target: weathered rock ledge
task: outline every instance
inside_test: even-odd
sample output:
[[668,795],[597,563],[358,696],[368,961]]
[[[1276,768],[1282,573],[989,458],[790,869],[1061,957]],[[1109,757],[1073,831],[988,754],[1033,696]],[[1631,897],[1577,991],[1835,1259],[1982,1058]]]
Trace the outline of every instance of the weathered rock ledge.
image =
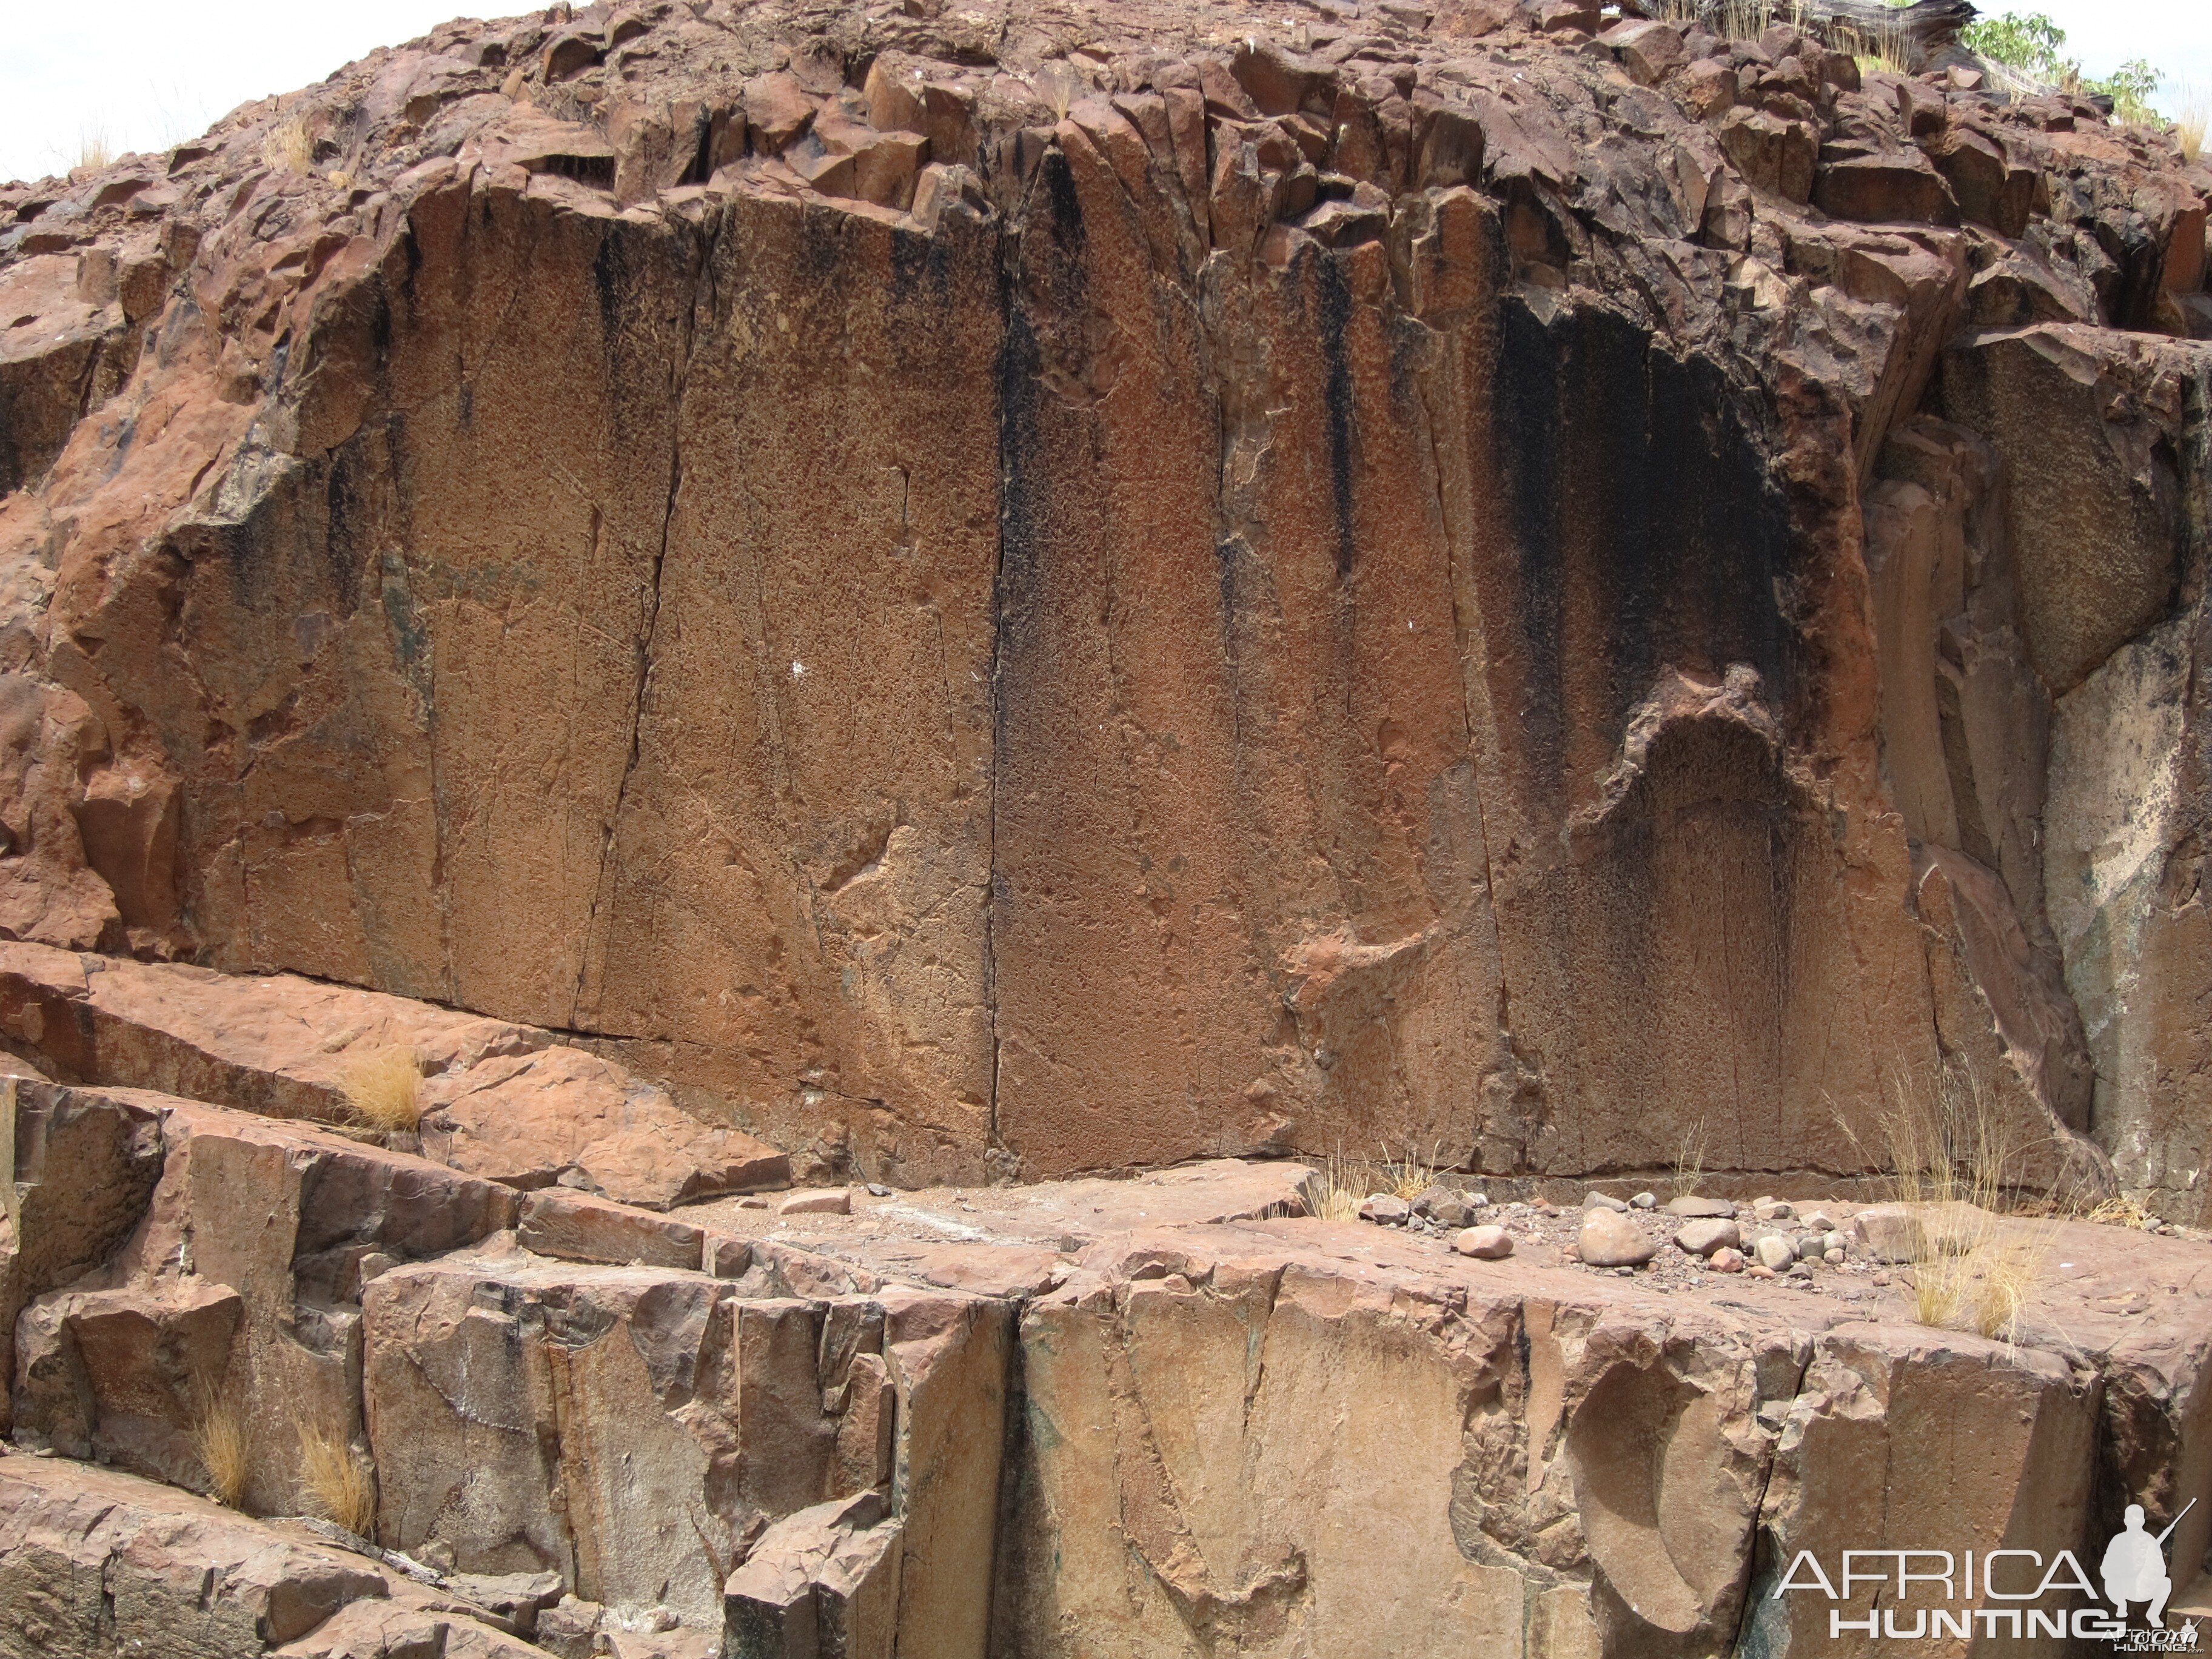
[[[1510,1206],[1513,1256],[1474,1261],[1436,1237],[1303,1218],[1311,1176],[1301,1165],[1225,1162],[1127,1180],[853,1196],[848,1214],[787,1212],[738,1197],[668,1214],[556,1187],[523,1193],[320,1129],[149,1094],[23,1083],[16,1094],[17,1226],[0,1228],[0,1315],[13,1311],[12,1454],[0,1467],[0,1656],[69,1659],[137,1650],[155,1632],[195,1656],[613,1654],[680,1659],[830,1652],[860,1656],[1252,1653],[1589,1655],[1827,1650],[1826,1603],[1770,1593],[1795,1553],[1907,1547],[2089,1550],[2136,1500],[2162,1526],[2207,1480],[2212,1245],[2079,1222],[2050,1224],[2015,1344],[1914,1324],[1908,1287],[1840,1268],[1792,1282],[1579,1267],[1568,1220]],[[318,1427],[352,1444],[374,1470],[374,1542],[281,1516],[314,1508],[301,1437]],[[232,1510],[204,1500],[209,1401],[229,1401],[246,1445]],[[2178,1608],[2201,1607],[2207,1525],[2191,1510],[2173,1545]]]

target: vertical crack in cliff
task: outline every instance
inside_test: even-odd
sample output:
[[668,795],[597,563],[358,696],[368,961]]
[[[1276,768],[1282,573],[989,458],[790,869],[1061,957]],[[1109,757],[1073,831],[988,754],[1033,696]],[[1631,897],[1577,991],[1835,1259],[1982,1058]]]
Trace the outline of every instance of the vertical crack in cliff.
[[[1243,1403],[1241,1424],[1243,1434],[1249,1441],[1251,1433],[1253,1410],[1266,1381],[1267,1346],[1272,1335],[1273,1316],[1280,1296],[1283,1271],[1279,1266],[1266,1278],[1264,1309],[1258,1313],[1259,1339],[1257,1353],[1250,1360]],[[1248,1352],[1251,1340],[1248,1332]]]
[[[1423,325],[1428,338],[1431,362],[1413,377],[1419,393],[1431,466],[1431,479],[1439,533],[1446,556],[1445,576],[1453,625],[1463,743],[1471,759],[1475,748],[1471,706],[1466,684],[1468,647],[1467,622],[1461,602],[1455,553],[1456,542],[1444,479],[1445,464],[1440,441],[1439,424],[1429,381],[1439,337]],[[1489,881],[1488,864],[1486,857],[1486,885]]]
[[1200,373],[1210,392],[1215,414],[1216,459],[1214,492],[1214,537],[1224,677],[1231,714],[1231,750],[1241,781],[1245,743],[1243,692],[1237,647],[1237,561],[1245,544],[1241,526],[1231,526],[1230,483],[1237,441],[1231,426],[1236,416],[1230,388],[1224,383],[1212,332],[1221,324],[1218,305],[1208,306],[1203,269],[1193,292],[1197,320],[1194,334],[1201,356]]
[[[1356,556],[1354,393],[1347,339],[1354,302],[1349,282],[1339,260],[1324,257],[1317,264],[1319,339],[1324,370],[1322,410],[1328,447],[1335,572],[1352,610],[1357,611],[1357,591],[1349,581]],[[1346,714],[1352,713],[1347,686]]]
[[[1540,1081],[1531,1077],[1514,1041],[1510,989],[1498,911],[1495,861],[1478,760],[1478,745],[1468,683],[1473,650],[1470,623],[1462,600],[1462,537],[1451,508],[1441,423],[1431,386],[1441,336],[1428,328],[1429,359],[1413,376],[1419,400],[1439,533],[1445,554],[1445,587],[1449,602],[1464,750],[1469,771],[1476,830],[1481,840],[1481,873],[1491,951],[1498,981],[1497,1024],[1501,1054],[1493,1066],[1513,1076],[1512,1091],[1516,1102],[1524,1083],[1535,1082],[1540,1103]],[[1518,1144],[1518,1163],[1526,1169],[1530,1133],[1516,1110],[1510,1123]],[[1487,1113],[1470,1150],[1470,1164],[1480,1170],[1483,1131],[1488,1127]]]
[[[1761,1590],[1774,1576],[1779,1559],[1770,1559],[1765,1577],[1761,1573],[1759,1558],[1767,1502],[1779,1455],[1780,1437],[1778,1433],[1761,1468],[1758,1494],[1750,1507],[1751,1533],[1744,1571],[1744,1581],[1730,1641],[1730,1651],[1740,1659],[1757,1659],[1767,1651],[1753,1628],[1757,1620]],[[1809,1344],[1803,1361],[1798,1365],[1790,1386],[1790,1399],[1802,1395],[1814,1356]]]
[[998,815],[1006,754],[1006,711],[1003,684],[1007,539],[1010,517],[1017,511],[1016,445],[1012,426],[1019,400],[1011,395],[1018,373],[1015,264],[1018,258],[1018,234],[1008,219],[1001,218],[996,266],[1000,336],[997,366],[998,521],[991,559],[989,607],[990,657],[988,690],[991,749],[985,813],[986,865],[982,937],[982,993],[989,1030],[990,1064],[987,1101],[986,1152],[1000,1146],[1000,1100],[1002,1055],[996,956],[1000,882]]
[[601,914],[612,908],[609,886],[615,844],[641,750],[642,720],[652,676],[653,655],[661,605],[663,574],[683,479],[684,407],[697,336],[697,314],[703,303],[712,317],[716,298],[713,262],[720,224],[717,219],[696,230],[684,230],[693,264],[689,297],[677,320],[677,339],[670,366],[668,483],[658,538],[642,599],[627,754],[612,807],[603,830],[599,865],[579,960],[568,1026],[574,1030],[585,1030],[582,1005],[598,941]]
[[[1202,260],[1192,284],[1199,377],[1212,408],[1216,451],[1212,487],[1213,535],[1222,682],[1231,716],[1231,776],[1243,828],[1258,833],[1265,786],[1256,775],[1265,769],[1254,753],[1267,734],[1267,619],[1281,622],[1281,609],[1266,553],[1271,547],[1261,503],[1260,479],[1271,463],[1277,417],[1284,410],[1272,402],[1275,368],[1261,332],[1251,324],[1249,293],[1226,258]],[[1250,976],[1283,991],[1283,966],[1263,918],[1277,901],[1248,894],[1243,926]],[[1273,881],[1263,860],[1250,878],[1257,883]],[[1255,697],[1263,705],[1256,723],[1248,718],[1248,702]],[[1263,1034],[1263,1046],[1278,1040]]]
[[71,422],[72,428],[84,421],[94,408],[93,395],[103,360],[106,336],[94,337],[90,345],[74,399],[76,413]]

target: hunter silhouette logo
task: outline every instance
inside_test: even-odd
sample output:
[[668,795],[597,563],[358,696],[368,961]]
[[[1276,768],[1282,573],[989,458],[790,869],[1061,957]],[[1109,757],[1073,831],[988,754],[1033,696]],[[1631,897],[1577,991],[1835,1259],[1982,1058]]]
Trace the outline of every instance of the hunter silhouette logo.
[[[2173,1587],[2164,1553],[2168,1540],[2197,1501],[2193,1499],[2155,1536],[2145,1532],[2142,1505],[2128,1505],[2123,1529],[2108,1541],[2099,1565],[2102,1596],[2073,1551],[2062,1549],[2047,1559],[2036,1550],[2017,1547],[1954,1552],[1933,1549],[1858,1549],[1844,1551],[1834,1577],[1811,1550],[1799,1550],[1770,1596],[1812,1591],[1831,1601],[1827,1634],[1832,1640],[1854,1635],[1908,1642],[1927,1638],[2105,1640],[2121,1652],[2198,1651],[2198,1632],[2194,1620],[2170,1628],[2162,1621]],[[2142,1626],[2129,1626],[2130,1607],[2141,1607]],[[1873,1604],[1850,1607],[1872,1589]]]
[[2192,1499],[2155,1539],[2143,1532],[2144,1511],[2140,1504],[2130,1504],[2124,1513],[2124,1529],[2111,1539],[2100,1567],[2106,1598],[2112,1603],[2118,1620],[2125,1621],[2130,1602],[2145,1601],[2144,1620],[2151,1628],[2162,1628],[2161,1615],[2172,1589],[2164,1558],[2165,1543],[2197,1500]]

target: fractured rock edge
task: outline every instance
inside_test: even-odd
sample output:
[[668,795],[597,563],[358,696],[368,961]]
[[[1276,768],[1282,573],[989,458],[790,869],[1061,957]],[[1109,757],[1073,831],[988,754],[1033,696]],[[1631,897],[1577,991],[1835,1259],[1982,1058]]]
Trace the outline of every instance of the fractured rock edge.
[[[723,1204],[669,1215],[555,1188],[527,1194],[323,1131],[148,1093],[21,1083],[15,1134],[22,1231],[0,1234],[0,1291],[22,1316],[11,1398],[17,1444],[92,1457],[0,1458],[0,1583],[35,1616],[0,1654],[85,1659],[167,1623],[184,1561],[207,1656],[399,1653],[442,1620],[450,1651],[528,1651],[482,1601],[494,1579],[550,1571],[571,1598],[542,1613],[547,1643],[584,1624],[665,1659],[783,1651],[834,1631],[849,1655],[1074,1653],[1104,1632],[1131,1655],[1186,1655],[1198,1638],[1264,1644],[1300,1630],[1333,1653],[1642,1654],[1729,1645],[1762,1561],[1966,1537],[2051,1552],[2106,1535],[2130,1498],[2165,1523],[2212,1468],[2211,1246],[2071,1222],[2054,1228],[2018,1346],[1902,1322],[1906,1291],[1869,1307],[1738,1280],[1713,1299],[1575,1269],[1551,1246],[1486,1262],[1385,1228],[1295,1218],[1303,1170],[1269,1164],[974,1194],[971,1259],[1043,1234],[1058,1271],[1006,1295],[916,1284],[897,1229],[941,1240],[945,1220],[896,1198],[860,1216],[771,1217]],[[206,1482],[191,1434],[210,1379],[246,1412],[249,1510],[296,1512],[299,1427],[321,1419],[375,1460],[378,1554],[333,1555],[326,1534],[252,1521],[173,1489]],[[1823,1601],[1761,1610],[1775,1652],[1826,1636]],[[2197,1561],[2212,1534],[2191,1515],[2176,1537],[2175,1562]]]

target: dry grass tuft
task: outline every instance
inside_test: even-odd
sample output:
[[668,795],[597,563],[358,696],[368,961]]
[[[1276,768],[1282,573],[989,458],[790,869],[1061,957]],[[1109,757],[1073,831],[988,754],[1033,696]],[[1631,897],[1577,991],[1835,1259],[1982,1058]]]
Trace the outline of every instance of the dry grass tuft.
[[[1705,0],[1658,0],[1650,15],[1682,24],[1696,23],[1729,40],[1755,40],[1777,23],[1802,29],[1807,26],[1808,8],[1794,0],[1723,0],[1718,5],[1708,5]],[[1911,33],[1901,26],[1883,22],[1863,27],[1850,27],[1832,19],[1820,31],[1838,49],[1852,52],[1863,72],[1881,71],[1906,76],[1917,73],[1923,54]]]
[[2192,86],[2183,90],[2179,113],[2171,129],[2185,161],[2193,164],[2203,159],[2208,125],[2212,125],[2212,95]]
[[2014,1345],[2029,1296],[2045,1280],[2051,1224],[2015,1222],[2003,1224],[1978,1247],[1978,1278],[1971,1296],[1974,1328],[1981,1335]]
[[420,1061],[412,1048],[397,1048],[377,1051],[349,1061],[339,1075],[338,1083],[356,1117],[365,1125],[387,1132],[416,1130],[422,1116]]
[[1401,1158],[1391,1160],[1387,1155],[1377,1168],[1385,1184],[1379,1188],[1408,1202],[1437,1182],[1441,1146],[1433,1147],[1427,1159],[1418,1158],[1410,1145]]
[[1970,1328],[1985,1337],[2014,1344],[2029,1297],[2044,1283],[2055,1220],[2008,1218],[1960,1206],[1956,1230],[1932,1235],[1927,1250],[1908,1268],[1917,1320],[1933,1328]]
[[1896,1089],[1894,1105],[1881,1121],[1893,1197],[1918,1211],[1926,1243],[1907,1269],[1917,1321],[1934,1328],[1967,1328],[2009,1345],[2014,1342],[2027,1301],[2046,1276],[2046,1262],[2059,1216],[2072,1207],[2062,1198],[2033,1219],[2012,1215],[2025,1188],[2023,1163],[2034,1146],[2020,1145],[1988,1091],[1972,1077],[1931,1103]]
[[1674,1164],[1673,1196],[1681,1198],[1694,1196],[1703,1178],[1708,1147],[1706,1121],[1701,1116],[1686,1129],[1678,1146]]
[[1862,74],[1879,71],[1907,77],[1917,73],[1924,57],[1922,47],[1911,33],[1899,25],[1882,21],[1869,28],[1850,30],[1846,39]]
[[264,143],[263,158],[270,167],[303,174],[313,171],[313,145],[305,113],[295,113],[276,123]]
[[1316,1218],[1331,1221],[1354,1221],[1364,1196],[1342,1159],[1334,1156],[1325,1164],[1318,1177],[1318,1194],[1311,1207]]
[[1069,108],[1085,86],[1076,72],[1068,64],[1054,61],[1042,65],[1035,78],[1036,89],[1053,110],[1056,120],[1066,120]]
[[1368,1196],[1389,1194],[1409,1201],[1437,1181],[1439,1171],[1436,1160],[1440,1147],[1423,1160],[1409,1146],[1402,1156],[1393,1158],[1385,1147],[1375,1160],[1339,1152],[1328,1158],[1318,1176],[1319,1197],[1311,1212],[1321,1219],[1354,1220]]
[[207,1377],[198,1384],[195,1417],[191,1431],[193,1449],[209,1480],[211,1496],[232,1509],[240,1509],[250,1476],[249,1446],[244,1418],[236,1402],[222,1391],[218,1379]]
[[373,1464],[343,1436],[319,1427],[299,1429],[301,1455],[300,1483],[302,1492],[326,1519],[362,1538],[370,1537],[375,1522],[376,1500]]
[[2153,1218],[2132,1198],[2121,1194],[2104,1200],[2088,1211],[2082,1218],[2092,1223],[2142,1230],[2153,1225]]
[[101,130],[94,128],[83,131],[80,136],[76,167],[106,168],[114,159],[114,152],[106,134]]
[[1936,1328],[1948,1328],[1959,1324],[1966,1303],[1966,1284],[1958,1267],[1958,1258],[1943,1256],[1939,1251],[1916,1259],[1906,1271],[1907,1282],[1913,1293],[1914,1317],[1922,1324]]
[[1318,1200],[1312,1208],[1316,1216],[1323,1220],[1345,1221],[1356,1220],[1361,1203],[1374,1191],[1372,1166],[1366,1160],[1348,1158],[1340,1152],[1329,1157],[1320,1172]]
[[[1784,0],[1727,0],[1704,20],[1709,27],[1716,27],[1726,40],[1754,39],[1777,22],[1796,23],[1801,9]],[[1684,6],[1686,15],[1695,15],[1694,6]]]

